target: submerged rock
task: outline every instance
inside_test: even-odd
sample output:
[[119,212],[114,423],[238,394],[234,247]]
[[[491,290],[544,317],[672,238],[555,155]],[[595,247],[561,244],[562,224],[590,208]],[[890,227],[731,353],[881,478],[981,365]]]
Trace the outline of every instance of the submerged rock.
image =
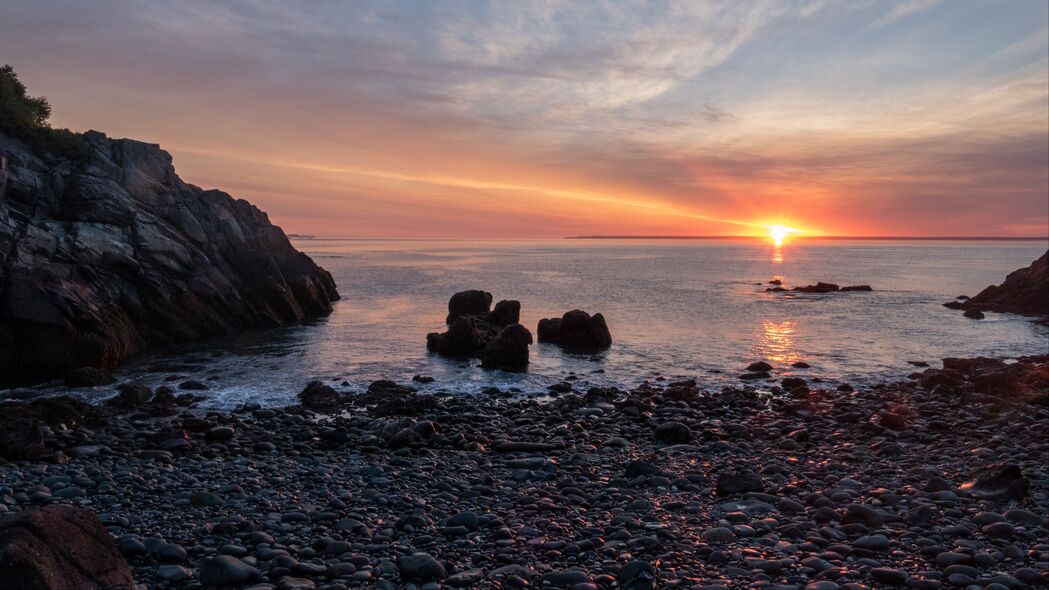
[[799,287],[798,286],[791,290],[804,293],[827,293],[839,291],[840,289],[839,285],[831,283],[818,282],[816,285],[811,285]]
[[117,550],[112,537],[93,512],[66,505],[52,505],[40,509],[23,511],[0,517],[0,576],[10,588],[23,588],[37,590],[131,590],[135,587],[129,565]]
[[574,310],[566,313],[560,318],[541,319],[537,327],[538,341],[557,344],[566,349],[584,352],[595,351],[609,348],[612,343],[612,338],[604,318],[602,314],[598,313],[592,316],[585,311]]
[[84,367],[111,369],[133,354],[161,345],[236,333],[247,329],[279,326],[328,313],[338,294],[331,275],[293,247],[282,230],[271,224],[266,214],[247,202],[217,190],[205,190],[183,182],[175,173],[171,156],[157,146],[128,139],[110,139],[98,131],[84,133],[85,157],[75,160],[35,152],[26,145],[0,133],[0,154],[8,159],[8,185],[0,209],[0,382],[30,382],[65,376]]

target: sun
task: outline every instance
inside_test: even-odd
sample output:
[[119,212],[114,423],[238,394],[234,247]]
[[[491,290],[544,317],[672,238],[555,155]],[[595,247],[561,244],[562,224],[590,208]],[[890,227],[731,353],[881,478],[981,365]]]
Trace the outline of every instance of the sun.
[[792,228],[781,225],[770,225],[768,228],[770,237],[776,246],[781,246],[786,239],[792,232],[797,231]]

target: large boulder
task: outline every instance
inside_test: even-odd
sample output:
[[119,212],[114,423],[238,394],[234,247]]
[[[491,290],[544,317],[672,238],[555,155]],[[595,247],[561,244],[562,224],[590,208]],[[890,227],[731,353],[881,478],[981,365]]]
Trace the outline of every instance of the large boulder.
[[480,290],[469,290],[455,293],[450,299],[448,305],[448,314],[446,318],[446,324],[451,325],[459,316],[469,315],[486,316],[489,312],[493,298],[491,293]]
[[128,564],[118,551],[111,536],[93,512],[67,505],[51,505],[40,509],[12,513],[0,517],[0,577],[6,587],[26,590],[131,590],[135,587]]
[[520,324],[515,323],[502,329],[496,338],[489,342],[482,354],[482,368],[497,369],[513,372],[525,371],[529,362],[529,346],[534,340],[529,330]]
[[478,358],[482,360],[482,368],[522,371],[528,367],[528,347],[532,342],[532,334],[519,323],[521,305],[519,301],[507,300],[498,302],[494,309],[490,309],[492,298],[490,293],[478,289],[453,294],[448,305],[449,313],[447,317],[449,328],[444,334],[435,332],[427,334],[427,349],[442,356],[459,359]]
[[318,411],[331,411],[339,408],[345,402],[345,397],[334,389],[320,381],[315,380],[308,383],[302,392],[298,395],[301,405],[308,409]]
[[980,311],[990,311],[1041,316],[1049,316],[1049,250],[1029,266],[1010,273],[1001,285],[988,287],[975,296],[961,303],[959,307],[967,310]]
[[560,318],[540,319],[537,329],[538,341],[557,344],[568,350],[587,352],[601,350],[611,347],[612,338],[604,318],[602,314],[598,313],[592,316],[585,311],[575,310],[566,313]]
[[17,140],[0,133],[0,155],[8,159],[9,175],[6,193],[0,197],[0,383],[29,382],[69,376],[80,382],[84,367],[111,369],[126,358],[152,347],[236,333],[248,329],[280,326],[328,313],[338,295],[332,276],[294,248],[282,230],[254,205],[217,190],[205,190],[182,181],[175,173],[171,156],[157,146],[127,139],[116,140],[94,131],[83,134],[85,157],[73,160],[35,151]]

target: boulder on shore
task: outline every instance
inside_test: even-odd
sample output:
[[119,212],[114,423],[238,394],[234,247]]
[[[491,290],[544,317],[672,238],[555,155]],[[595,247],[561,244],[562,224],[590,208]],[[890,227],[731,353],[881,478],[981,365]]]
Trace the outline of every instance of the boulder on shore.
[[0,579],[11,585],[5,587],[37,590],[131,590],[135,587],[129,565],[119,553],[111,536],[93,512],[67,505],[56,504],[39,509],[12,513],[0,517]]
[[0,456],[12,460],[36,460],[54,450],[54,432],[74,428],[81,425],[98,426],[105,424],[109,418],[102,410],[81,400],[65,396],[39,398],[29,402],[8,401],[0,404]]
[[592,316],[585,311],[574,310],[566,313],[560,318],[541,319],[537,326],[538,341],[556,344],[568,350],[587,352],[602,350],[610,347],[612,343],[612,338],[604,318],[602,314],[598,313]]
[[127,139],[110,139],[98,131],[83,133],[84,156],[75,160],[35,151],[25,144],[0,132],[0,156],[7,158],[9,173],[6,193],[0,197],[0,383],[25,383],[69,376],[72,382],[105,381],[103,374],[88,375],[84,367],[111,369],[132,355],[157,346],[237,333],[248,329],[274,327],[329,313],[338,295],[332,276],[293,246],[282,230],[254,205],[217,190],[205,190],[182,181],[175,172],[170,154],[154,145]]
[[961,302],[952,302],[944,306],[975,312],[989,311],[1039,316],[1049,316],[1049,250],[1029,266],[1010,273],[1001,285],[987,287],[977,295]]

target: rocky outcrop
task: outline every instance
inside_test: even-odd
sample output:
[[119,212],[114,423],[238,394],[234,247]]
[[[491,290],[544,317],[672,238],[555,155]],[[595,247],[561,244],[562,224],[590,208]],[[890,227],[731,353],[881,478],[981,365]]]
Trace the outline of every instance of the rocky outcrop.
[[612,339],[603,315],[599,313],[592,316],[585,311],[575,310],[566,313],[560,318],[540,319],[537,329],[539,342],[557,344],[568,350],[583,352],[588,352],[601,350],[611,347]]
[[131,590],[135,587],[129,565],[118,551],[109,533],[92,511],[58,504],[38,509],[9,514],[0,518],[0,579],[4,580],[5,587],[34,590]]
[[6,194],[0,197],[0,382],[32,381],[60,377],[79,367],[111,368],[132,355],[151,347],[235,333],[247,329],[280,326],[328,313],[338,296],[332,276],[292,246],[285,234],[254,206],[218,190],[205,190],[183,182],[175,173],[170,155],[157,146],[127,139],[114,140],[96,131],[82,136],[89,155],[76,161],[35,153],[23,144],[0,133],[0,155],[7,157],[10,174]]
[[99,426],[107,422],[107,416],[100,409],[81,400],[63,396],[36,399],[30,402],[8,401],[0,404],[0,457],[15,460],[31,460],[38,459],[56,450],[53,446],[55,432],[82,426]]
[[950,306],[975,312],[989,311],[1039,316],[1049,316],[1049,250],[1029,266],[1010,273],[1001,285],[988,287],[972,298],[957,303],[953,302]]
[[528,364],[528,347],[533,341],[531,333],[519,323],[521,305],[517,300],[502,300],[491,310],[492,294],[478,289],[455,293],[449,300],[446,322],[450,328],[444,333],[431,333],[427,335],[427,349],[442,356],[461,359],[470,358],[480,358],[484,368],[511,371],[524,371]]
[[961,358],[944,358],[942,369],[930,368],[915,376],[922,388],[931,391],[940,391],[954,395],[959,394],[973,396],[979,400],[1006,404],[1024,402],[1049,406],[1049,355],[1020,357],[1016,362],[1006,363],[998,359],[980,357],[967,359]]

